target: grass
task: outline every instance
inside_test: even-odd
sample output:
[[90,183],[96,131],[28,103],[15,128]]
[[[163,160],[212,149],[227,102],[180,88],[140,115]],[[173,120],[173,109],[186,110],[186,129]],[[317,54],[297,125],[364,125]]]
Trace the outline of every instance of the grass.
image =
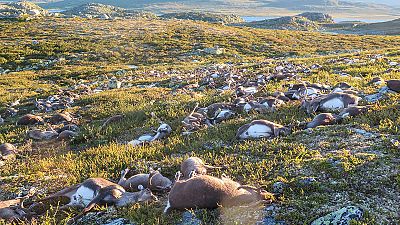
[[[227,169],[212,171],[213,176],[225,174],[244,184],[267,187],[270,191],[274,182],[282,181],[288,184],[283,197],[274,205],[276,217],[290,224],[303,224],[349,204],[354,204],[363,208],[366,214],[360,224],[390,224],[399,221],[397,200],[399,195],[400,180],[398,161],[399,151],[390,144],[390,139],[399,139],[399,94],[393,94],[375,105],[367,114],[345,120],[342,124],[315,129],[311,132],[297,130],[289,136],[266,140],[237,142],[234,138],[237,128],[253,119],[266,119],[285,125],[298,121],[309,121],[313,118],[298,108],[300,102],[289,103],[277,111],[263,114],[241,114],[212,128],[200,130],[189,136],[182,136],[181,120],[192,110],[197,101],[203,107],[215,102],[228,102],[232,100],[230,91],[222,93],[210,88],[204,90],[182,91],[181,86],[198,82],[199,78],[188,77],[190,73],[222,63],[232,62],[234,69],[247,69],[243,74],[250,79],[276,67],[284,59],[300,65],[320,64],[323,68],[314,70],[309,74],[299,73],[303,80],[334,85],[340,82],[347,82],[363,93],[373,93],[377,88],[366,84],[373,76],[380,76],[385,79],[400,79],[400,72],[387,72],[389,65],[385,59],[370,60],[372,55],[381,54],[393,61],[400,61],[400,37],[339,35],[288,31],[276,31],[228,27],[220,25],[189,21],[123,20],[110,21],[74,19],[50,19],[24,22],[0,21],[0,58],[3,68],[11,70],[65,57],[51,66],[40,66],[36,69],[0,75],[0,113],[4,113],[9,103],[20,97],[19,117],[34,108],[31,100],[54,94],[57,89],[83,83],[97,87],[108,81],[106,77],[125,78],[132,87],[106,91],[81,97],[68,111],[79,117],[80,135],[71,142],[32,142],[27,139],[25,133],[30,127],[15,127],[16,117],[7,119],[0,129],[0,142],[16,143],[21,151],[16,160],[3,166],[0,171],[0,199],[9,199],[22,188],[33,186],[40,188],[40,197],[91,177],[102,177],[116,181],[122,169],[134,166],[138,172],[146,172],[149,167],[160,167],[164,175],[172,179],[182,160],[191,155],[199,156],[211,165],[228,165]],[[136,205],[107,213],[105,217],[124,217],[137,224],[175,224],[182,219],[179,211],[166,216],[161,213],[165,204],[166,195],[162,195],[160,202]],[[196,210],[194,214],[206,224],[250,224],[269,214],[258,207],[214,210]],[[168,123],[173,129],[171,136],[163,141],[141,147],[131,147],[123,144],[158,126],[158,119]],[[35,220],[32,224],[58,224],[73,216],[74,212],[64,213],[53,209],[45,216]],[[286,90],[281,86],[295,81],[280,81],[267,83],[258,96],[270,94],[277,90]],[[122,121],[100,131],[101,123],[110,116],[121,113],[127,116]],[[217,46],[227,49],[224,55],[207,55],[198,53],[198,49]],[[355,133],[354,128],[362,129],[377,135],[368,137]],[[159,83],[157,88],[141,88],[136,85]],[[302,180],[311,177],[317,181],[309,185],[302,185]],[[184,76],[184,82],[174,82],[176,75]],[[343,58],[358,59],[354,64],[347,63]],[[349,77],[340,77],[336,72],[347,72]],[[138,65],[139,69],[128,69],[129,64]],[[152,70],[162,74],[157,77]],[[95,217],[90,223],[98,222]]]

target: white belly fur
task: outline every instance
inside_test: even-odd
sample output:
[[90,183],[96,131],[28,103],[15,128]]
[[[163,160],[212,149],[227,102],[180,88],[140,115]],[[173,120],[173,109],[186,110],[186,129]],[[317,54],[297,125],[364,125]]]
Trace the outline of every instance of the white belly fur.
[[247,138],[255,138],[270,137],[272,132],[272,131],[269,126],[262,125],[258,124],[254,125],[253,125],[248,128],[247,131],[241,134],[240,137],[244,139]]
[[224,110],[222,111],[218,114],[216,118],[224,118],[232,114],[232,111],[228,110]]
[[344,104],[343,101],[337,98],[333,98],[335,99],[332,99],[322,104],[322,108],[324,109],[331,110],[343,109],[344,108]]
[[82,205],[86,206],[92,201],[95,196],[95,194],[93,190],[88,188],[84,186],[80,186],[82,187],[79,187],[75,194],[72,196],[71,201],[72,202],[76,202],[74,203]]

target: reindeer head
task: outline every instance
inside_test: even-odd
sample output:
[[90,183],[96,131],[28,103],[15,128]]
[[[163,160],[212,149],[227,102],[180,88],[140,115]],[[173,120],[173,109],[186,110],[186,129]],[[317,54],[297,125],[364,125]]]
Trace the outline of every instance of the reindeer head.
[[149,188],[145,188],[147,189],[144,189],[140,191],[139,190],[138,202],[150,201],[151,200],[158,201],[158,199],[155,195],[154,196],[152,192]]
[[271,203],[275,201],[275,198],[273,193],[268,192],[261,187],[257,188],[252,186],[244,185],[237,187],[238,190],[243,189],[244,189],[252,193],[256,196],[258,200],[267,203]]

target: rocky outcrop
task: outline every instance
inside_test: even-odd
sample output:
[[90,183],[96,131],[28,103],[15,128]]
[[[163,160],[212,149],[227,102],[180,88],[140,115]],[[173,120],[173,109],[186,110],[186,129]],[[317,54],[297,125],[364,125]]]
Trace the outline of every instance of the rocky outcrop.
[[257,28],[271,29],[286,30],[294,30],[309,31],[313,31],[320,30],[321,28],[319,24],[304,17],[300,16],[284,16],[286,17],[282,17],[274,19],[270,19],[261,21],[257,21],[243,24],[240,25],[243,26],[247,26]]
[[63,12],[64,15],[68,17],[96,18],[103,19],[115,19],[119,18],[130,19],[138,19],[140,18],[145,19],[149,19],[156,18],[156,15],[152,13],[142,11],[128,10],[123,8],[107,5],[96,3],[89,3],[71,9]]
[[321,13],[315,12],[306,12],[296,15],[299,17],[303,17],[308,19],[308,20],[320,23],[334,23],[333,17],[328,14]]
[[245,21],[239,16],[232,14],[227,15],[227,14],[204,13],[202,13],[204,12],[184,12],[180,13],[171,13],[162,15],[161,17],[167,19],[178,19],[191,20],[208,22],[215,23],[225,23],[223,24],[241,23]]
[[39,17],[48,16],[49,12],[46,10],[33,3],[29,2],[21,1],[23,2],[13,2],[4,4],[0,4],[0,19],[30,19]]

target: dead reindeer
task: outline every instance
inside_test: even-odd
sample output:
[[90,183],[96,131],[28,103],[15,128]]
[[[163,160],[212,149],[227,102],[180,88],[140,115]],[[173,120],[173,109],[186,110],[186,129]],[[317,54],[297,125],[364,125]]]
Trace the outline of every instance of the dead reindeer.
[[196,111],[198,107],[198,102],[195,107],[191,113],[186,117],[184,119],[182,122],[184,131],[189,133],[196,130],[200,129],[203,125],[212,126],[204,111],[204,109],[201,109],[200,112],[196,112]]
[[216,167],[208,165],[205,164],[202,159],[201,159],[197,157],[189,157],[189,158],[185,160],[181,163],[181,167],[180,170],[185,178],[185,179],[189,179],[190,178],[194,175],[203,175],[207,174],[207,169],[222,169],[222,167]]
[[168,190],[171,188],[172,184],[171,180],[165,177],[161,174],[159,169],[157,170],[150,169],[150,173],[148,174],[137,174],[127,179],[125,178],[127,174],[129,171],[129,169],[126,169],[121,172],[121,177],[118,183],[120,185],[129,191],[134,191],[141,190],[144,188],[148,188],[153,191],[161,191]]
[[399,93],[400,91],[400,80],[393,80],[395,79],[386,81],[387,87],[391,90]]
[[18,151],[17,148],[13,145],[9,143],[5,143],[0,145],[0,159],[5,160],[11,160],[15,159],[15,155],[17,152]]
[[353,106],[357,106],[358,102],[361,98],[355,95],[344,93],[332,93],[330,94],[321,96],[317,98],[315,98],[311,100],[304,100],[302,103],[301,107],[305,109],[309,114],[313,113],[317,111],[327,112],[328,111],[336,111]]
[[209,121],[212,121],[213,124],[219,123],[223,121],[224,120],[231,118],[234,114],[235,115],[234,109],[234,105],[223,103],[213,103],[204,109],[204,113]]
[[339,122],[340,120],[340,118],[336,115],[329,113],[321,113],[314,117],[314,118],[311,122],[307,124],[307,128],[314,128],[319,126],[332,125]]
[[0,219],[3,219],[9,222],[13,222],[16,220],[28,219],[34,216],[34,213],[28,209],[24,207],[24,201],[31,197],[35,194],[35,189],[31,188],[33,189],[30,189],[27,195],[23,197],[19,197],[15,199],[11,200],[1,201],[0,204]]
[[57,125],[62,123],[66,124],[71,122],[75,119],[67,112],[63,112],[65,113],[57,113],[50,117],[49,122],[50,124]]
[[42,117],[31,114],[27,114],[23,116],[17,121],[16,125],[31,125],[40,124],[44,124],[44,121]]
[[134,140],[127,143],[133,146],[137,146],[143,144],[149,143],[155,141],[163,139],[169,135],[172,131],[172,129],[169,125],[165,123],[161,123],[161,124],[155,132],[157,133],[153,135],[151,134],[145,134]]
[[250,139],[265,138],[269,138],[276,137],[280,135],[287,135],[291,132],[291,128],[287,126],[283,126],[266,120],[255,120],[250,123],[244,125],[239,128],[236,135],[236,138],[240,140]]
[[116,115],[109,117],[102,125],[100,129],[103,130],[111,124],[121,121],[124,117],[125,119],[125,115]]
[[209,209],[213,209],[221,206],[225,207],[245,205],[257,202],[264,202],[271,203],[274,199],[272,194],[263,190],[248,186],[243,186],[233,180],[226,178],[219,178],[207,175],[195,176],[189,179],[183,180],[176,180],[174,185],[169,194],[167,205],[163,213],[168,213],[171,209],[175,209],[179,210],[199,208]]
[[60,209],[65,209],[73,207],[82,207],[83,209],[79,215],[73,218],[70,222],[73,222],[84,215],[98,205],[114,205],[117,207],[122,207],[139,202],[148,201],[153,199],[157,201],[157,197],[153,195],[150,189],[144,189],[138,192],[128,192],[121,186],[110,181],[100,178],[90,178],[79,184],[73,185],[49,196],[36,201],[42,203],[56,198],[65,197],[69,199],[69,203],[60,207]]
[[347,108],[346,108],[340,112],[339,116],[342,118],[353,117],[353,116],[357,116],[364,113],[368,112],[368,110],[373,106],[369,105],[366,105],[368,106],[355,106]]

